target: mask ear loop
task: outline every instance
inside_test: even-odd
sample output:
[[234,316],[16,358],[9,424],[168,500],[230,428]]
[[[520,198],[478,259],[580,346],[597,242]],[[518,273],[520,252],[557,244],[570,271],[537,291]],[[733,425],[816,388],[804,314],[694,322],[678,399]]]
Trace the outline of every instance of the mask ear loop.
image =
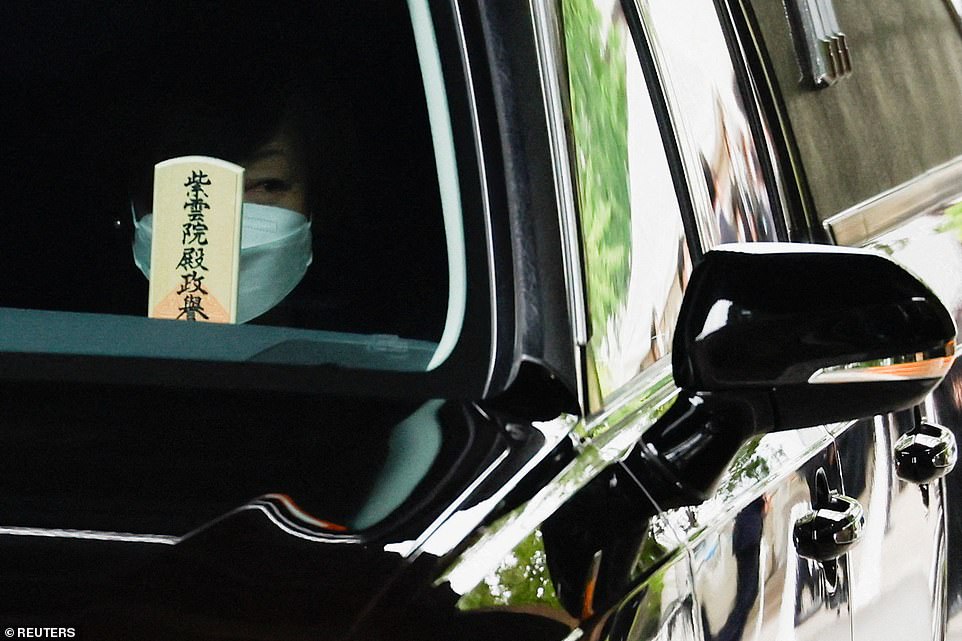
[[131,218],[133,227],[130,240],[131,251],[132,251],[134,263],[143,274],[145,278],[150,279],[149,271],[149,261],[152,247],[144,242],[144,236],[151,231],[147,225],[139,221],[137,215],[137,208],[133,198],[129,199]]
[[135,230],[138,228],[139,224],[137,217],[136,206],[135,206],[133,198],[129,198],[129,202],[131,218],[132,223]]

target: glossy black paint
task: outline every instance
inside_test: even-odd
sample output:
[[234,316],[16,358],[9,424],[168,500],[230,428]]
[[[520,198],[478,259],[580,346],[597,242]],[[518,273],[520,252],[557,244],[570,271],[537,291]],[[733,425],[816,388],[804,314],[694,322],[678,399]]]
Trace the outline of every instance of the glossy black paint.
[[[444,436],[437,461],[395,515],[363,532],[321,527],[298,514],[298,509],[326,522],[347,523],[367,493],[387,453],[389,428],[419,404],[416,400],[359,403],[357,398],[208,393],[188,422],[170,423],[181,393],[176,389],[83,387],[77,391],[22,385],[4,387],[0,396],[4,420],[0,460],[5,476],[2,506],[6,525],[34,528],[38,535],[0,535],[0,614],[4,621],[47,621],[53,612],[71,621],[92,638],[213,638],[231,631],[244,638],[318,638],[319,630],[341,639],[411,562],[400,554],[384,550],[386,544],[415,539],[496,457],[525,459],[541,444],[530,438],[509,438],[503,425],[469,405],[448,402],[438,410]],[[72,532],[141,533],[126,541],[75,538]],[[171,544],[136,541],[166,535]]]
[[[772,417],[771,423],[755,425],[757,431],[788,429],[854,418],[903,409],[919,403],[938,383],[939,378],[855,383],[809,384],[809,377],[822,368],[920,353],[942,355],[955,336],[955,324],[942,303],[927,287],[899,266],[880,255],[843,251],[763,250],[711,251],[693,273],[684,301],[674,342],[673,369],[677,384],[692,393],[753,394],[750,402],[770,403],[771,408],[755,411]],[[767,402],[756,394],[764,389],[769,395]]]
[[917,405],[940,381],[935,379],[811,385],[807,380],[818,368],[943,349],[955,335],[954,321],[937,297],[910,274],[887,259],[865,252],[739,251],[711,251],[695,269],[683,302],[674,344],[673,373],[682,393],[671,408],[645,435],[624,463],[643,481],[663,507],[694,505],[706,499],[738,448],[752,435],[868,416]]
[[940,349],[956,335],[952,318],[934,293],[898,265],[878,255],[845,251],[808,252],[796,248],[790,251],[713,251],[693,270],[674,341],[673,366],[676,383],[687,390],[712,392],[750,388],[774,388],[806,384],[810,375],[820,368]]
[[[370,372],[323,365],[311,367],[256,363],[207,363],[6,353],[0,371],[0,411],[4,419],[0,465],[4,467],[3,526],[157,534],[177,539],[173,545],[46,536],[0,536],[0,620],[7,624],[74,625],[86,639],[451,639],[492,638],[507,629],[530,638],[561,639],[572,626],[525,615],[479,614],[464,616],[455,608],[456,595],[431,587],[445,564],[432,554],[388,552],[384,546],[412,543],[426,532],[444,510],[456,508],[470,485],[469,507],[508,485],[512,491],[485,515],[492,520],[537,492],[573,457],[569,440],[518,479],[516,475],[544,445],[528,422],[533,417],[555,418],[561,410],[580,412],[574,392],[579,374],[574,363],[549,150],[540,85],[528,8],[431,1],[454,132],[465,225],[469,292],[464,332],[450,360],[431,373]],[[304,531],[296,513],[266,493],[288,493],[306,513],[338,523],[350,515],[385,460],[386,435],[392,424],[429,398],[445,398],[442,458],[396,515],[364,532]],[[182,399],[203,400],[201,413],[168,429]],[[481,483],[472,485],[498,459],[502,464]],[[502,414],[523,418],[511,426]]]
[[567,503],[543,523],[542,528],[548,564],[559,600],[572,616],[585,619],[595,612],[604,612],[616,604],[633,584],[640,583],[644,576],[633,576],[634,564],[650,519],[657,514],[657,509],[629,475],[620,466],[612,466],[589,483]]
[[764,411],[769,408],[766,395],[752,395],[719,394],[693,395],[683,393],[661,419],[650,428],[622,464],[651,492],[656,502],[664,509],[698,504],[710,496],[715,484],[745,440],[752,435],[754,426],[771,422],[771,416],[757,416],[758,409]]

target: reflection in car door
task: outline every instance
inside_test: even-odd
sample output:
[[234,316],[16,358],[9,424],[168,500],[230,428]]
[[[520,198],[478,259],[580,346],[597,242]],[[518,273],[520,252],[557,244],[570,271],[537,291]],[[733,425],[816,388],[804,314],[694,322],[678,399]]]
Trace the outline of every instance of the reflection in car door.
[[[962,618],[956,616],[961,591],[957,544],[962,538],[959,516],[951,507],[959,502],[959,475],[933,475],[930,483],[918,483],[919,476],[909,466],[910,462],[894,457],[922,422],[949,431],[949,439],[960,424],[962,370],[956,362],[942,383],[918,413],[907,411],[835,426],[847,493],[860,501],[867,508],[864,541],[852,552],[853,600],[858,638],[872,638],[898,630],[898,638],[921,639],[962,638]],[[926,198],[909,198],[914,206],[900,207],[893,199],[915,191],[941,195],[946,202],[957,202],[962,195],[957,187],[962,164],[955,162],[943,166],[925,178],[912,181],[870,204],[858,205],[828,220],[828,229],[852,244],[865,244],[892,257],[921,277],[943,299],[958,324],[962,319],[962,245],[951,207],[926,205]],[[874,220],[896,214],[899,222],[885,233],[872,239],[847,236],[846,222],[859,215]],[[900,616],[901,612],[913,612],[911,617]]]
[[[938,294],[958,322],[962,319],[962,266],[958,230],[962,144],[955,132],[962,107],[962,37],[953,3],[938,1],[857,3],[835,2],[836,25],[847,36],[853,63],[848,76],[821,88],[800,79],[796,50],[815,47],[791,19],[801,2],[781,4],[754,0],[740,3],[753,32],[747,40],[763,48],[758,58],[768,61],[766,75],[777,98],[770,103],[787,142],[784,153],[804,177],[802,201],[814,222],[811,237],[840,245],[868,247],[887,254],[919,276]],[[958,552],[962,526],[955,506],[960,501],[958,474],[920,484],[918,475],[903,467],[896,455],[923,422],[943,425],[925,436],[946,447],[960,424],[960,370],[958,362],[920,411],[886,415],[829,427],[837,441],[845,491],[863,505],[866,519],[862,542],[849,554],[855,638],[927,639],[962,638],[962,617],[958,617],[962,580]]]
[[[721,242],[777,240],[785,232],[774,169],[767,159],[770,142],[746,100],[754,88],[742,85],[718,12],[700,2],[601,3],[571,0],[563,3],[574,140],[591,334],[588,344],[590,397],[597,410],[612,414],[653,392],[637,383],[666,363],[681,295],[694,257]],[[824,426],[753,438],[734,458],[715,495],[700,506],[665,511],[648,525],[639,561],[656,548],[664,565],[630,595],[608,629],[608,639],[657,638],[669,631],[676,638],[735,639],[750,634],[755,638],[851,638],[847,559],[822,563],[798,556],[792,538],[793,525],[817,504],[819,492],[842,491],[835,441]],[[589,73],[600,60],[607,62],[605,76]],[[680,624],[678,611],[691,619]]]

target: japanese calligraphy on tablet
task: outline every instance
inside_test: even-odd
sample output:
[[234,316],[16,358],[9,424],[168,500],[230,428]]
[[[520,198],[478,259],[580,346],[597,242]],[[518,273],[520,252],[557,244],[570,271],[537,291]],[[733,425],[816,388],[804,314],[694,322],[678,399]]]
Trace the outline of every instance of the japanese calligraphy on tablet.
[[151,271],[148,310],[148,317],[189,321],[236,323],[239,255],[241,232],[240,216],[243,193],[243,168],[219,159],[199,156],[188,156],[165,161],[155,165],[153,205],[154,218],[151,251]]

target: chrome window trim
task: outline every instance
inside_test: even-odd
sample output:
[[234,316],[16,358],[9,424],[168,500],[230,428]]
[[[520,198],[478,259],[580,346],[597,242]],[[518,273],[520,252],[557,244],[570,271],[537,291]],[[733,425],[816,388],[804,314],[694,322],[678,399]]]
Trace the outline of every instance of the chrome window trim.
[[638,15],[644,41],[647,51],[657,83],[657,91],[666,106],[669,122],[666,124],[678,150],[684,175],[685,190],[688,194],[689,204],[694,215],[700,247],[704,250],[713,246],[712,234],[705,222],[712,219],[713,213],[710,206],[711,197],[704,179],[702,170],[697,161],[697,145],[689,134],[690,129],[684,117],[684,110],[677,97],[678,93],[671,80],[671,74],[666,61],[667,55],[654,30],[649,9],[650,0],[630,0]]
[[173,535],[155,534],[145,534],[91,530],[85,530],[58,528],[7,526],[0,526],[0,536],[12,536],[35,537],[92,541],[123,542],[129,543],[175,545],[181,542],[185,537]]
[[[736,193],[746,211],[736,218],[739,224],[751,227],[750,240],[769,241],[779,239],[778,221],[784,219],[780,194],[764,181],[760,188],[749,180],[741,182],[738,176],[761,170],[762,155],[774,166],[768,141],[758,140],[750,124],[754,120],[763,120],[754,96],[744,96],[737,85],[744,66],[744,51],[733,51],[726,35],[726,24],[731,25],[728,5],[718,6],[713,2],[704,4],[703,11],[710,15],[711,33],[690,35],[685,39],[660,26],[667,18],[655,10],[671,3],[657,0],[632,0],[653,64],[661,95],[666,104],[671,127],[681,158],[681,163],[702,250],[707,251],[724,240],[713,198],[706,180],[706,167],[716,182],[716,195],[726,187]],[[694,39],[712,50],[711,59],[727,61],[724,73],[731,76],[734,86],[721,85],[713,75],[711,81],[697,88],[700,100],[693,100],[690,85],[686,87],[684,63]],[[728,126],[742,127],[757,166],[747,166],[734,169],[729,165],[716,166],[710,161]],[[699,134],[697,123],[712,118],[716,120],[711,139]],[[732,163],[746,163],[746,159],[729,154]],[[746,165],[753,165],[751,156]]]
[[[719,5],[719,11],[723,10],[732,30],[733,40],[732,46],[738,48],[733,53],[733,64],[737,63],[748,83],[749,95],[746,97],[750,103],[745,105],[746,115],[755,120],[761,128],[763,140],[756,144],[758,156],[768,167],[772,173],[774,184],[770,186],[770,201],[773,205],[773,216],[784,225],[787,242],[793,233],[792,220],[788,214],[790,207],[787,195],[787,183],[783,173],[773,134],[773,124],[763,105],[759,88],[760,81],[771,91],[771,86],[766,68],[762,65],[762,80],[757,79],[749,65],[747,49],[749,44],[757,48],[756,36],[750,29],[740,30],[736,23],[735,12],[743,10],[740,5],[733,5],[733,0],[723,0]],[[781,128],[781,117],[776,113],[777,126]]]
[[584,289],[582,279],[582,263],[579,242],[577,213],[566,123],[570,122],[570,114],[566,106],[561,80],[563,71],[563,56],[558,38],[560,21],[556,4],[550,0],[530,0],[535,39],[535,45],[538,55],[539,78],[544,99],[545,114],[548,126],[548,138],[551,151],[556,201],[560,218],[562,238],[562,258],[566,277],[569,314],[571,318],[573,337],[576,345],[583,346],[587,344],[587,315]]
[[574,427],[574,432],[583,439],[576,458],[570,463],[530,499],[492,524],[451,563],[436,582],[435,586],[445,584],[458,595],[464,595],[482,582],[523,539],[536,530],[545,519],[606,468],[624,459],[645,433],[674,401],[679,391],[669,376],[670,363],[664,361],[661,366],[649,368],[644,384],[650,393],[612,412],[582,420]]
[[833,242],[838,245],[859,246],[866,244],[871,240],[921,214],[943,208],[962,200],[962,155],[927,171],[914,178],[832,216],[821,223]]
[[[810,230],[818,225],[811,204],[805,196],[805,180],[803,167],[799,158],[788,117],[781,102],[779,88],[770,65],[764,59],[765,45],[757,28],[748,17],[753,11],[745,0],[725,0],[729,12],[739,11],[748,23],[743,31],[736,28],[737,37],[742,48],[750,45],[759,61],[758,73],[748,72],[754,91],[755,108],[766,132],[767,153],[776,178],[778,200],[789,241],[810,242]],[[770,110],[766,110],[762,105],[757,88],[759,84],[772,99]],[[776,138],[772,137],[773,129],[781,146],[781,155],[774,145]],[[787,201],[789,191],[797,200],[793,205]],[[797,209],[797,217],[793,215],[793,209]],[[747,65],[747,57],[742,61]]]
[[466,96],[471,116],[471,126],[474,140],[480,187],[485,232],[487,265],[488,269],[490,305],[490,343],[486,379],[484,385],[484,395],[488,395],[493,381],[498,342],[497,327],[498,308],[493,233],[491,226],[491,209],[487,188],[488,184],[480,123],[475,95],[475,85],[471,69],[461,11],[460,1],[454,0],[452,4],[452,13],[456,22],[456,35],[461,56],[461,63],[466,85]]
[[[535,422],[531,425],[544,437],[543,442],[534,454],[519,464],[512,462],[510,453],[506,450],[453,501],[415,540],[389,543],[384,546],[384,551],[397,553],[407,558],[425,553],[438,557],[447,555],[478,528],[484,520],[530,472],[554,451],[558,444],[569,436],[579,419],[572,415],[563,414],[550,421]],[[477,489],[498,475],[504,481],[495,490],[481,497],[473,497]]]
[[948,9],[951,15],[953,20],[959,29],[962,30],[962,0],[945,0]]

